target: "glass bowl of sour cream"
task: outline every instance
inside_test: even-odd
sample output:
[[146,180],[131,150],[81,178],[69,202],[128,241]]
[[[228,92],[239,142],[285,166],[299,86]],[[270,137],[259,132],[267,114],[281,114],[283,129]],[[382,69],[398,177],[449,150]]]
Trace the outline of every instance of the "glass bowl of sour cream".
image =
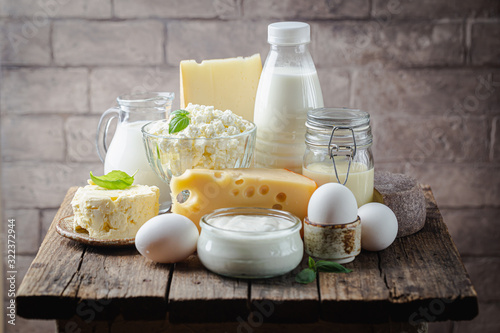
[[302,224],[299,218],[286,211],[264,208],[237,207],[219,209],[202,217],[200,222],[201,232],[197,247],[198,256],[203,265],[212,272],[222,275],[237,278],[268,278],[285,274],[297,267],[303,258],[303,244],[300,234]]

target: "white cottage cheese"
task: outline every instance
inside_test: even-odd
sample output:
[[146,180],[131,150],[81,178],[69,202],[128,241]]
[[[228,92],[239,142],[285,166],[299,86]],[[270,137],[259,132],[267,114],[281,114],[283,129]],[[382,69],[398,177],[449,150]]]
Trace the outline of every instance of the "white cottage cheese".
[[242,158],[244,154],[246,136],[238,136],[238,134],[247,133],[254,129],[255,125],[239,116],[228,110],[224,111],[218,110],[211,106],[196,105],[191,103],[185,108],[189,113],[190,123],[185,129],[173,134],[168,134],[168,125],[174,116],[171,116],[168,121],[155,124],[149,131],[151,134],[169,137],[159,141],[159,148],[162,152],[162,162],[164,169],[169,170],[174,177],[183,173],[185,169],[192,168],[221,169],[238,167],[237,160]]

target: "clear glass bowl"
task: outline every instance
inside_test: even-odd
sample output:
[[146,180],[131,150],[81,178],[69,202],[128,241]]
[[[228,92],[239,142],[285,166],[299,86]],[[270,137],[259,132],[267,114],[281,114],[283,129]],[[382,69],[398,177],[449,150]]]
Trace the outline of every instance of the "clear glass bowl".
[[159,122],[164,122],[167,127],[169,120],[165,119],[149,123],[142,127],[143,140],[146,148],[146,154],[150,165],[160,177],[168,183],[173,176],[179,176],[183,174],[185,170],[200,168],[217,170],[231,168],[245,168],[250,167],[254,152],[256,132],[256,126],[252,123],[253,127],[250,131],[226,137],[208,138],[181,138],[170,136],[157,135],[150,133],[150,129]]
[[[285,274],[296,268],[303,258],[303,244],[300,234],[302,224],[299,218],[286,211],[264,208],[237,207],[219,209],[202,217],[200,222],[201,232],[198,242],[197,251],[199,259],[206,268],[220,275],[238,278],[267,278]],[[240,216],[238,215],[257,216],[269,216],[290,222],[290,227],[278,230],[268,231],[252,231],[230,230],[212,225],[213,221],[222,216]]]

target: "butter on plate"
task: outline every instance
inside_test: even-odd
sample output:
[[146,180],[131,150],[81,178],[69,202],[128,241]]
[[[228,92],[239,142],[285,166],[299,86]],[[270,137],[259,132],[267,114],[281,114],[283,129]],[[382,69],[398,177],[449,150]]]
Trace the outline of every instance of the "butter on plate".
[[110,190],[96,185],[92,184],[84,187],[80,187],[75,194],[71,204],[74,212],[74,231],[88,233],[90,237],[98,239],[115,239],[134,238],[140,227],[147,221],[159,213],[159,198],[160,192],[157,186],[133,185],[125,189],[117,190]]

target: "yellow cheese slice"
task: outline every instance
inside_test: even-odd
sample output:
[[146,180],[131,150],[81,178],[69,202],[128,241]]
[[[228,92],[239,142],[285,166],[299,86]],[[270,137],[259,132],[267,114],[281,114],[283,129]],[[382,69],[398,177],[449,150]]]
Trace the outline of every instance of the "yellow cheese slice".
[[[239,207],[256,207],[280,209],[290,212],[303,220],[307,213],[308,202],[311,196],[318,186],[313,180],[285,169],[246,168],[242,169],[210,170],[206,169],[188,169],[181,176],[173,177],[170,183],[173,201],[172,212],[183,215],[189,218],[199,227],[199,221],[202,216],[220,208]],[[185,190],[189,191],[189,198],[184,202],[179,204],[177,196]]]
[[253,121],[254,108],[256,93],[262,69],[262,63],[259,53],[249,57],[242,57],[222,59],[204,60],[199,64],[194,60],[184,60],[180,62],[180,104],[181,108],[185,108],[189,103],[213,106],[217,109],[224,111],[228,109],[241,116],[246,120]]

